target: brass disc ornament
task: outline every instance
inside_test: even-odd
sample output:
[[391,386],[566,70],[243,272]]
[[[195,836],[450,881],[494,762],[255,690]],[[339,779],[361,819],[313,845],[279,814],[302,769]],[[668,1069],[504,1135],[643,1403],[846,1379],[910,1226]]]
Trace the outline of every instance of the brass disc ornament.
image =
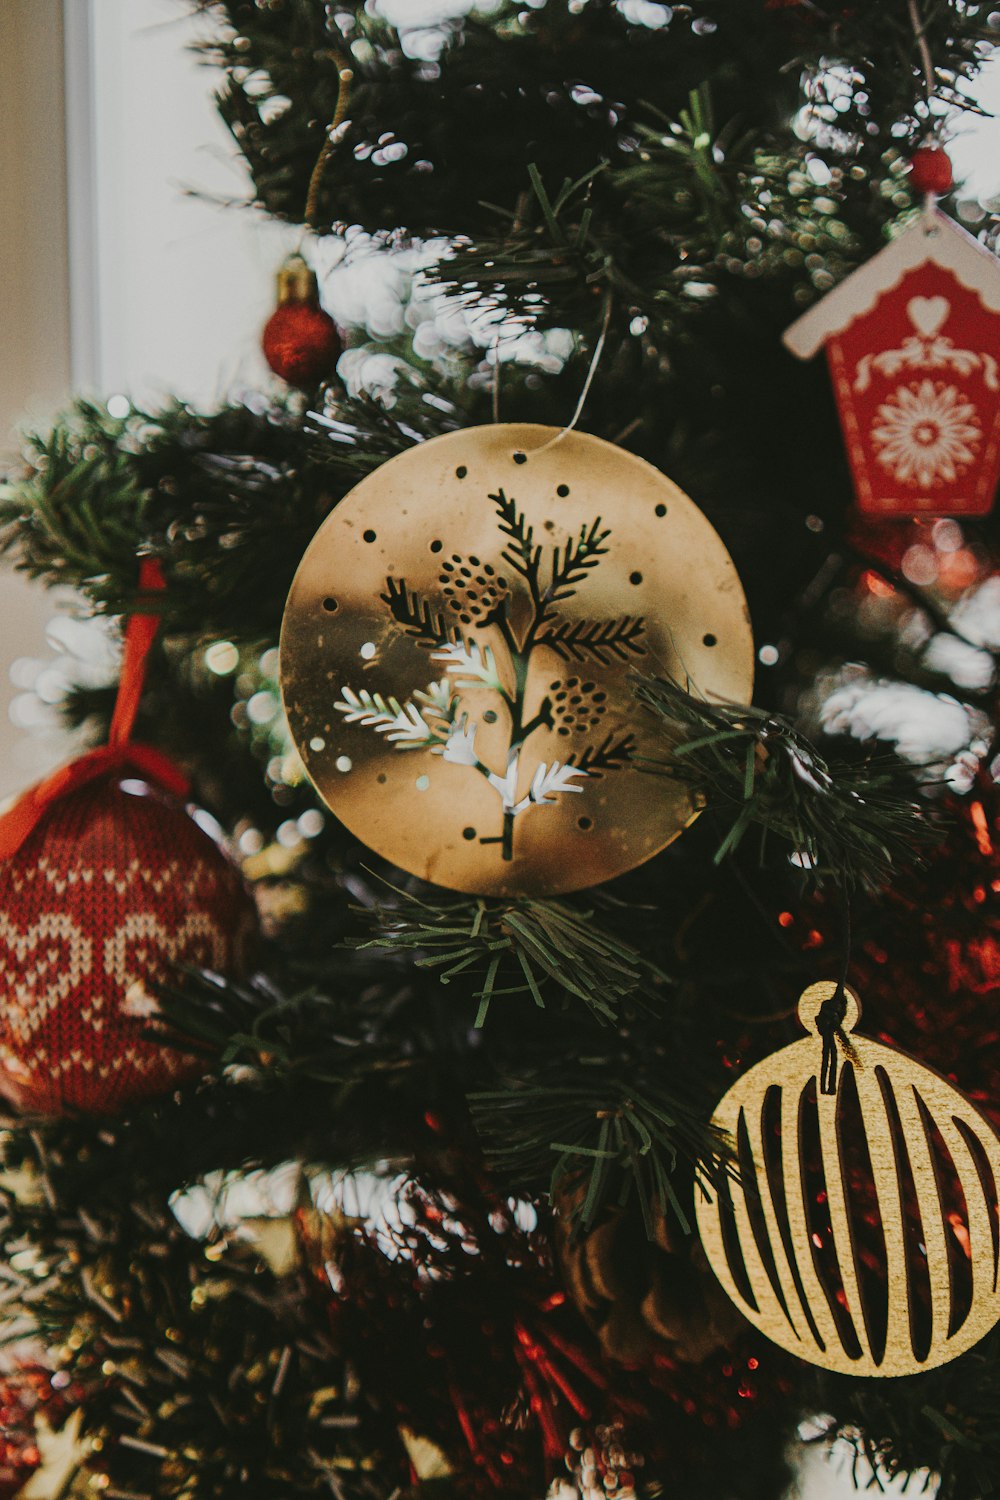
[[281,633],[281,678],[287,719],[308,773],[328,806],[358,838],[396,865],[435,884],[483,895],[547,894],[588,887],[617,875],[657,854],[691,819],[696,809],[684,783],[640,771],[635,760],[653,749],[653,721],[639,712],[627,680],[633,670],[675,677],[712,701],[746,702],[752,687],[753,645],[744,596],[734,565],[711,524],[677,486],[644,461],[596,437],[533,425],[498,424],[463,430],[417,445],[366,476],[336,507],[311,542],[292,584]]
[[712,1122],[735,1146],[737,1172],[697,1196],[697,1218],[702,1244],[718,1280],[745,1317],[775,1343],[815,1366],[858,1376],[907,1376],[947,1363],[973,1347],[1000,1320],[1000,1232],[997,1221],[1000,1139],[980,1112],[941,1076],[901,1051],[852,1033],[861,1012],[856,994],[845,986],[839,1027],[823,1041],[822,1010],[839,997],[836,983],[821,981],[804,992],[798,1016],[810,1034],[752,1067],[723,1097]]

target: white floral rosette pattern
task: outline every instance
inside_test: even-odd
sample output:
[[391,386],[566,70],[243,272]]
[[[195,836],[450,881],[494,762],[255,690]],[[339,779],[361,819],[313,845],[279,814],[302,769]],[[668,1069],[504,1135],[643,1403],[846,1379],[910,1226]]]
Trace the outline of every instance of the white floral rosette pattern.
[[927,378],[898,388],[878,409],[871,436],[878,462],[886,468],[898,483],[923,489],[955,482],[977,458],[982,439],[981,425],[974,405],[955,385]]
[[875,460],[897,484],[916,491],[929,492],[958,482],[980,458],[984,433],[976,402],[964,380],[978,371],[987,390],[1000,389],[996,360],[986,352],[957,347],[943,331],[953,309],[946,296],[912,297],[906,304],[906,314],[912,329],[900,346],[865,355],[856,366],[853,390],[862,394],[872,388],[874,373],[891,378],[906,370],[933,372],[901,384],[876,407],[870,430],[870,443]]

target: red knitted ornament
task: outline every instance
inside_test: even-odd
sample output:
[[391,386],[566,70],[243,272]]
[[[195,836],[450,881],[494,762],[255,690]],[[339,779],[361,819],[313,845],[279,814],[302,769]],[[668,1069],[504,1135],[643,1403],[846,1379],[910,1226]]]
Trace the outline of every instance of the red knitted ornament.
[[255,923],[254,910],[239,873],[178,800],[122,770],[108,772],[54,801],[15,853],[0,868],[0,1089],[21,1109],[53,1114],[69,1110],[105,1115],[157,1095],[203,1069],[203,1061],[142,1037],[155,1006],[152,987],[181,962],[229,973],[240,971]]
[[278,306],[266,324],[262,336],[262,350],[271,369],[291,385],[309,388],[325,377],[332,375],[342,349],[340,334],[334,321],[319,305],[317,278],[300,255],[292,255],[278,272],[277,285]]
[[121,674],[108,744],[86,753],[27,790],[0,818],[0,1091],[21,1109],[50,1113],[75,1110],[100,1116],[152,1097],[200,1071],[200,1060],[143,1037],[156,1006],[155,987],[180,962],[237,973],[256,922],[254,908],[237,870],[185,809],[186,778],[157,748],[131,742],[149,651],[158,627],[157,602],[166,583],[157,560],[145,558],[139,572],[140,599],[127,624]]

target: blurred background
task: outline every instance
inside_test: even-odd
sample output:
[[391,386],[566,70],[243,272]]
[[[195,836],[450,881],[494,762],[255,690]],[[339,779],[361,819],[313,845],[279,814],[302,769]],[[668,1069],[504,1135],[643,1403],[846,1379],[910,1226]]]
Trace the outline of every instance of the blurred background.
[[[0,218],[0,316],[5,354],[0,366],[0,443],[6,472],[16,463],[19,429],[46,424],[74,391],[154,405],[170,393],[206,405],[232,385],[254,386],[269,376],[259,349],[259,331],[273,305],[275,269],[291,242],[287,230],[222,205],[245,194],[244,176],[212,104],[213,77],[188,51],[196,29],[179,0],[4,0],[0,7],[0,80],[6,105],[0,141],[0,176],[5,212]],[[62,644],[86,651],[71,627],[72,601],[63,601],[64,618],[49,641],[53,596],[5,571],[0,577],[0,798],[15,792],[67,749],[44,715],[46,684],[38,669]]]
[[[155,405],[170,394],[206,406],[227,390],[253,388],[270,379],[259,350],[259,332],[273,305],[273,273],[297,234],[230,206],[245,194],[245,182],[232,145],[212,106],[213,77],[188,50],[197,28],[179,0],[0,0],[0,85],[7,108],[0,138],[0,318],[5,356],[0,363],[0,448],[7,471],[18,465],[19,430],[47,423],[73,392],[90,393],[112,406]],[[9,796],[68,753],[53,705],[61,695],[61,655],[106,677],[110,658],[102,632],[81,625],[73,605],[5,571],[0,574],[0,798]],[[957,121],[950,154],[969,197],[996,207],[1000,186],[1000,55],[981,76],[979,99],[986,114]],[[850,1493],[849,1475],[815,1454],[806,1461],[801,1492],[812,1500]],[[374,268],[368,288],[334,275],[323,288],[334,314],[338,299],[377,296]],[[452,13],[462,0],[392,0],[392,9],[424,18],[434,7]]]

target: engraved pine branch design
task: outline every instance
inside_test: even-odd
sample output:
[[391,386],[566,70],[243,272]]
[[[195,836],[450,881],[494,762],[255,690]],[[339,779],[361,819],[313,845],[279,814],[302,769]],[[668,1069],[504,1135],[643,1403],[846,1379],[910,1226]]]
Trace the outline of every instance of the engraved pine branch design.
[[[518,503],[501,489],[490,496],[505,543],[501,556],[517,581],[510,585],[473,557],[468,562],[484,569],[475,582],[485,586],[467,626],[449,619],[445,605],[411,590],[404,579],[388,577],[382,599],[397,626],[428,651],[431,660],[442,665],[445,675],[401,704],[396,698],[345,687],[335,706],[345,720],[384,735],[395,749],[427,751],[482,775],[498,794],[503,814],[500,834],[479,838],[482,844],[499,844],[503,860],[513,860],[515,820],[531,806],[551,806],[563,794],[584,792],[583,781],[627,766],[635,744],[631,733],[611,734],[562,760],[539,761],[526,792],[518,797],[524,751],[530,737],[542,728],[553,729],[560,716],[573,722],[573,714],[558,703],[568,694],[545,694],[536,712],[528,716],[526,695],[534,656],[543,646],[568,663],[607,665],[644,654],[645,620],[628,615],[600,620],[562,617],[558,606],[578,593],[607,553],[611,530],[598,518],[560,547],[539,544]],[[480,728],[461,707],[461,691],[474,688],[490,690],[505,704],[510,723],[504,774],[495,772],[479,758],[475,742]],[[579,727],[598,724],[607,694],[592,691],[593,705],[580,713]],[[481,643],[475,633],[495,626],[507,659],[502,672],[492,645]],[[528,596],[527,624],[516,630],[512,620],[515,600]],[[461,574],[471,578],[471,567],[462,567]],[[461,562],[457,553],[447,569]]]

